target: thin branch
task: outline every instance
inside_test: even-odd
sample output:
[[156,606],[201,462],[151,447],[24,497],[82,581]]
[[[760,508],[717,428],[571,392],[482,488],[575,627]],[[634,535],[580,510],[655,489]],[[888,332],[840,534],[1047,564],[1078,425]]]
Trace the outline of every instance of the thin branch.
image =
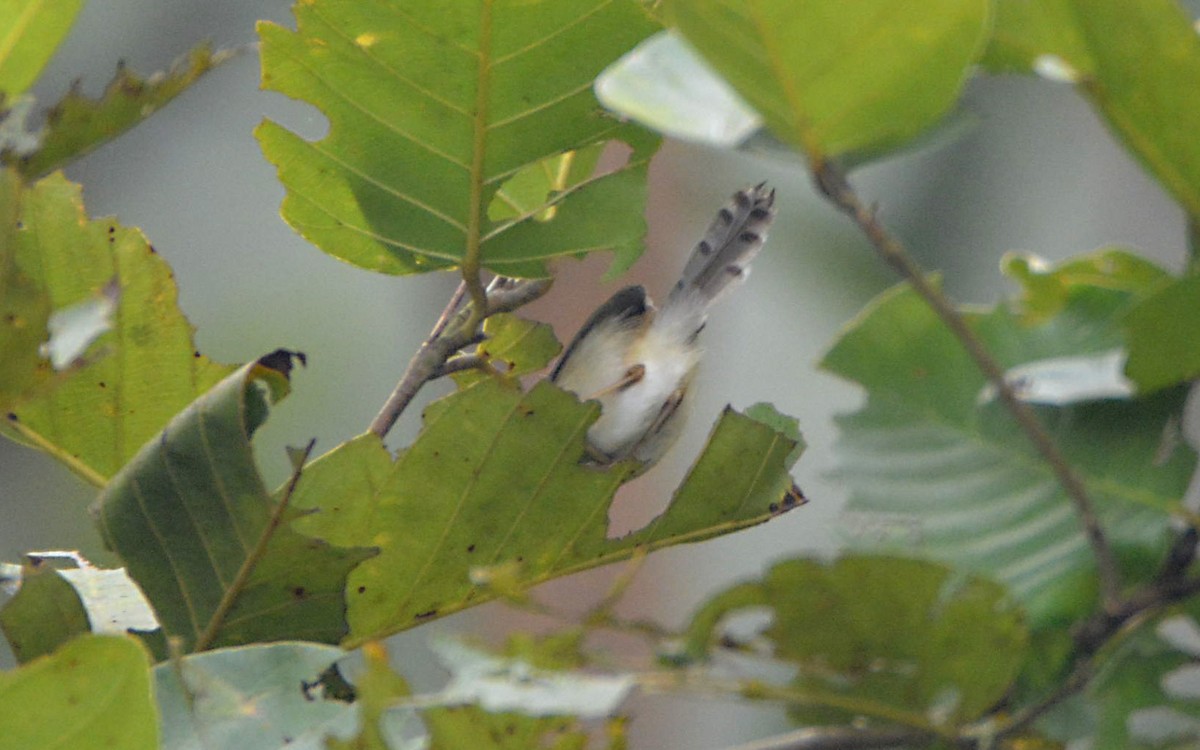
[[233,580],[223,594],[204,631],[193,644],[193,651],[203,651],[214,641],[225,618],[243,592],[251,574],[264,555],[270,541],[281,524],[304,467],[312,453],[316,440],[312,439],[303,450],[299,458],[295,460],[293,472],[281,498],[273,510],[258,540],[243,562]]
[[809,727],[737,746],[729,750],[873,750],[906,746],[931,741],[931,735],[904,729],[856,729],[845,727]]
[[[455,292],[430,334],[409,363],[400,380],[369,427],[370,431],[382,438],[387,434],[424,384],[442,374],[442,369],[456,352],[478,340],[483,319],[475,320],[477,307],[473,304],[464,309],[461,304],[470,286],[464,281]],[[493,290],[485,290],[485,307],[489,315],[514,310],[544,295],[550,288],[553,279],[513,280],[506,283],[492,283]]]
[[463,354],[455,356],[448,360],[439,367],[434,377],[441,378],[459,372],[474,369],[486,370],[490,367],[489,362],[489,358],[483,356]]
[[1026,436],[1053,471],[1059,483],[1073,502],[1096,561],[1102,602],[1106,611],[1113,612],[1120,606],[1121,581],[1115,557],[1101,526],[1093,504],[1080,478],[1057,447],[1031,408],[1019,398],[1005,377],[1004,370],[990,354],[946,296],[928,280],[923,270],[902,245],[880,222],[874,210],[864,205],[849,183],[844,172],[832,162],[814,160],[813,172],[817,187],[834,205],[850,216],[869,239],[885,262],[907,281],[955,336],[993,387]]

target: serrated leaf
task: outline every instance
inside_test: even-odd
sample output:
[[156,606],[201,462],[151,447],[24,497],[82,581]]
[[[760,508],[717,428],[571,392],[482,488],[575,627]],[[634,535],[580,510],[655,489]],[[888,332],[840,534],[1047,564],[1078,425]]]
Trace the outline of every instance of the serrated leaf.
[[1129,349],[1129,357],[1125,373],[1135,381],[1144,393],[1192,380],[1200,376],[1200,274],[1192,274],[1171,282],[1144,299],[1130,311],[1124,322]]
[[855,0],[830,6],[786,0],[674,0],[667,4],[671,19],[686,38],[760,115],[778,138],[806,151],[835,156],[856,152],[877,152],[908,141],[949,112],[983,47],[989,23],[990,3],[979,1],[938,0],[914,3],[903,0]]
[[90,626],[88,615],[79,596],[70,583],[50,566],[28,564],[23,567],[20,590],[0,610],[0,626],[18,662],[24,664],[37,657],[50,653],[75,636],[89,632]]
[[177,663],[162,663],[154,668],[155,693],[162,714],[163,750],[206,750],[210,748],[240,748],[306,750],[324,750],[326,734],[345,734],[353,729],[358,711],[354,705],[325,696],[319,684],[322,673],[345,654],[337,648],[309,643],[276,643],[223,649],[185,656]]
[[46,290],[18,265],[16,255],[16,239],[24,187],[18,176],[10,170],[0,168],[0,409],[7,411],[13,402],[31,390],[47,373],[39,368],[43,361],[38,349],[48,336],[48,323],[51,302]]
[[[883,294],[839,339],[821,366],[867,388],[867,405],[857,413],[840,417],[839,467],[851,490],[850,522],[859,544],[890,543],[987,574],[1007,584],[1028,609],[1033,623],[1042,624],[1075,609],[1078,597],[1092,595],[1078,583],[1095,569],[1074,509],[1052,474],[999,403],[980,401],[985,381],[959,344],[918,297],[905,287]],[[1156,549],[1195,467],[1195,452],[1182,444],[1163,452],[1164,428],[1178,419],[1185,392],[1179,388],[1148,399],[1087,402],[1064,408],[1038,408],[1039,418],[1084,481],[1112,543],[1135,557]],[[1061,311],[1032,325],[1022,323],[1022,305],[966,312],[968,324],[1005,368],[1040,359],[1103,352],[1121,345],[1120,317],[1136,295],[1128,284],[1113,280],[1104,284],[1072,283]]]
[[[632,0],[571,0],[550,4],[471,2],[433,5],[415,0],[320,0],[296,5],[297,32],[262,22],[263,86],[317,105],[331,122],[328,137],[310,143],[269,120],[256,130],[262,147],[288,192],[281,212],[301,234],[335,257],[368,269],[390,273],[412,273],[456,266],[476,251],[484,266],[508,275],[546,275],[545,259],[599,249],[614,250],[618,266],[627,267],[640,251],[646,161],[654,147],[634,128],[604,117],[591,91],[592,78],[607,64],[654,30],[644,11]],[[515,218],[489,221],[488,210],[504,181],[544,160],[614,138],[636,146],[628,167],[608,176],[584,180]],[[537,221],[551,205],[559,208],[552,221]]]
[[[740,584],[715,595],[695,615],[688,631],[692,651],[701,651],[718,636],[720,619],[747,606],[767,607],[774,615],[765,633],[777,657],[793,663],[800,669],[793,683],[802,694],[814,696],[813,705],[792,712],[801,723],[827,724],[852,722],[858,713],[846,704],[883,706],[948,727],[978,718],[1006,693],[1022,665],[1028,638],[1020,611],[998,584],[982,578],[964,577],[939,564],[902,558],[849,556],[830,564],[797,558],[774,565],[761,580]],[[821,696],[833,696],[824,706]]]
[[90,483],[101,486],[180,410],[233,369],[213,362],[195,350],[192,328],[177,306],[176,289],[171,272],[138,230],[123,227],[111,220],[87,220],[78,186],[54,174],[22,192],[16,243],[16,260],[35,284],[45,289],[55,310],[92,298],[115,279],[121,291],[113,329],[99,338],[96,346],[101,350],[89,363],[60,378],[51,390],[37,392],[8,411],[3,434],[50,453]]
[[300,535],[289,527],[293,511],[274,519],[275,506],[255,466],[249,438],[266,417],[268,405],[287,393],[290,352],[277,352],[239,369],[173,418],[160,436],[148,442],[103,491],[93,510],[106,543],[118,554],[151,603],[167,636],[179,636],[185,649],[259,641],[298,638],[335,643],[345,632],[343,589],[347,572],[370,553],[362,549],[341,549]]
[[34,151],[22,153],[5,151],[0,157],[5,164],[12,166],[28,177],[43,176],[84,155],[136,125],[159,110],[210,70],[233,57],[234,53],[227,51],[214,53],[208,43],[195,47],[186,57],[173,64],[170,69],[142,78],[121,65],[101,96],[95,99],[83,95],[78,80],[68,94],[48,110],[40,144]]
[[715,428],[708,445],[665,512],[641,530],[619,539],[606,539],[608,507],[617,488],[635,468],[623,464],[604,470],[581,465],[586,430],[598,413],[595,403],[583,404],[546,381],[526,393],[494,377],[432,404],[425,412],[425,426],[415,443],[394,460],[374,435],[358,437],[319,459],[306,471],[295,498],[296,506],[317,511],[299,520],[298,528],[336,544],[377,546],[381,555],[356,568],[349,581],[350,644],[386,635],[493,598],[496,592],[472,584],[470,571],[514,560],[520,567],[520,580],[528,585],[625,558],[641,547],[652,549],[711,537],[759,523],[792,506],[783,498],[791,486],[787,460],[796,443],[760,422],[727,409]]
[[35,660],[15,670],[0,673],[0,737],[6,747],[46,750],[104,750],[114,748],[133,750],[154,750],[158,748],[158,719],[151,693],[149,663],[144,649],[132,638],[105,636],[82,636],[70,642],[54,653]]
[[20,94],[31,86],[72,26],[84,4],[83,0],[1,0],[0,5],[0,105],[10,105],[10,98]]
[[[485,357],[494,365],[499,365],[505,375],[513,378],[542,370],[561,351],[561,347],[550,325],[524,319],[512,314],[502,313],[487,318],[483,329],[487,339],[476,349],[476,354]],[[487,376],[477,371],[464,371],[453,376],[460,387],[465,387]]]

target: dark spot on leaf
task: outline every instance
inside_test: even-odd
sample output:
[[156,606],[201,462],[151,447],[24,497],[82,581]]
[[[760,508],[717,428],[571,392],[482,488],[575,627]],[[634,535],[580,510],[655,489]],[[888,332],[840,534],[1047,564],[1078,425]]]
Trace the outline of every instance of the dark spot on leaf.
[[108,234],[112,235],[113,234],[115,233],[116,229],[115,225],[109,225],[107,230]]
[[292,594],[294,598],[299,599],[303,599],[307,597],[307,593],[306,589],[302,586],[297,586],[292,589]]
[[17,319],[17,316],[13,313],[10,312],[5,315],[5,321],[10,324],[14,323]]
[[99,381],[97,385],[101,388],[106,388],[107,386],[106,382],[104,381]]
[[363,586],[359,586],[357,589],[357,593],[361,594],[365,593],[367,587]]
[[773,514],[778,513],[779,509],[779,505],[776,503],[771,503],[768,507],[769,512]]
[[516,731],[515,724],[509,724],[505,726],[505,733],[508,735],[515,735]]
[[258,359],[258,364],[277,371],[286,377],[289,377],[294,365],[293,360],[298,360],[301,365],[306,365],[306,358],[303,353],[290,351],[285,349],[278,349]]
[[152,254],[157,254],[157,251],[153,245],[148,245],[148,251]]
[[203,355],[198,351],[194,351],[193,354],[194,358],[199,358]]
[[416,614],[414,619],[421,620],[430,618],[436,615],[438,611],[435,609],[433,609],[428,611]]
[[473,553],[477,545],[473,544],[469,544],[467,548],[467,552],[469,553]]
[[15,422],[19,421],[18,417],[14,412],[10,412],[6,414],[6,418],[10,421]]
[[519,563],[523,563],[523,556],[519,556],[515,559]]

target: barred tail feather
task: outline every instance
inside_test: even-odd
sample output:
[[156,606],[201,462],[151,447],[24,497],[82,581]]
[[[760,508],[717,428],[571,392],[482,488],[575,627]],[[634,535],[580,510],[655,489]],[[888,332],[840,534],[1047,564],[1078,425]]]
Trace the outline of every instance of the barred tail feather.
[[762,248],[775,214],[774,205],[775,191],[761,184],[738,191],[727,205],[722,207],[689,258],[679,281],[671,291],[667,306],[698,294],[706,306],[748,275],[748,265]]

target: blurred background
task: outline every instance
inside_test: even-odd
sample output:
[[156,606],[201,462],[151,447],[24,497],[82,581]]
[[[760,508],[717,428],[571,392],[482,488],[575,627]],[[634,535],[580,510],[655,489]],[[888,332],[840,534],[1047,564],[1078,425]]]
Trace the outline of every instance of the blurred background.
[[[452,274],[398,278],[372,274],[335,261],[294,234],[278,216],[283,193],[251,132],[267,116],[312,139],[323,136],[326,121],[314,108],[258,89],[258,56],[252,49],[211,73],[152,119],[67,169],[68,177],[83,184],[87,210],[141,228],[176,273],[182,307],[196,328],[197,347],[218,362],[245,362],[281,346],[306,352],[310,362],[255,441],[270,486],[282,481],[289,468],[282,448],[316,437],[320,453],[365,430],[457,283]],[[742,408],[763,400],[798,418],[809,447],[793,472],[811,503],[768,524],[728,537],[657,553],[645,562],[619,611],[677,627],[706,595],[790,555],[834,553],[844,492],[833,472],[834,416],[857,408],[860,392],[816,368],[839,329],[873,297],[896,281],[849,223],[817,198],[799,163],[667,142],[651,168],[648,251],[630,275],[609,285],[599,283],[608,258],[559,262],[554,290],[525,313],[553,324],[566,340],[597,304],[622,285],[639,282],[662,297],[715,210],[738,188],[765,179],[777,187],[778,220],[748,282],[716,309],[703,335],[707,353],[687,434],[662,464],[623,491],[613,510],[612,534],[636,528],[661,511],[726,402]],[[856,171],[854,183],[927,269],[943,271],[946,289],[960,302],[993,303],[1005,290],[997,263],[1006,251],[1029,251],[1053,261],[1107,245],[1130,245],[1175,271],[1183,267],[1183,214],[1128,156],[1071,88],[1025,77],[975,80],[962,103],[974,123],[954,138]],[[219,48],[252,45],[259,18],[292,26],[289,4],[283,0],[108,0],[89,4],[35,92],[43,105],[55,102],[78,76],[87,94],[98,95],[121,60],[143,76],[166,67],[195,43],[211,39]],[[31,450],[0,441],[0,561],[16,561],[29,549],[79,549],[96,564],[113,565],[85,513],[94,493],[57,463]],[[631,747],[722,748],[786,726],[776,710],[720,706],[698,697],[645,696],[634,704]],[[424,651],[432,632],[499,633],[524,621],[498,605],[487,605],[393,639],[392,657],[420,689],[436,689],[442,676]],[[622,565],[547,584],[538,597],[578,612],[597,602]],[[393,448],[413,438],[423,405],[449,388],[429,387],[388,440]]]

